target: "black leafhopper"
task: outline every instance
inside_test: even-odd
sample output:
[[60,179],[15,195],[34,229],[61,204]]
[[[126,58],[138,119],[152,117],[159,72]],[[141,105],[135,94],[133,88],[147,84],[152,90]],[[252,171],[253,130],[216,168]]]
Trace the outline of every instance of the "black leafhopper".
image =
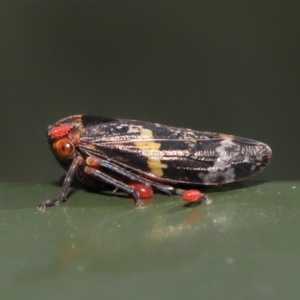
[[[197,131],[189,129],[173,127],[160,124],[133,120],[107,118],[91,115],[75,115],[60,120],[47,128],[47,140],[52,151],[59,163],[67,172],[60,195],[57,199],[47,200],[41,203],[38,208],[43,210],[48,206],[59,204],[66,201],[70,184],[75,177],[88,186],[97,182],[107,183],[131,195],[134,200],[136,207],[144,207],[135,184],[129,182],[135,182],[167,194],[183,194],[184,190],[176,188],[179,186],[200,185],[218,185],[238,181],[253,176],[265,168],[271,159],[272,152],[269,146],[260,142],[231,135],[216,133]],[[194,193],[188,193],[188,199]]]

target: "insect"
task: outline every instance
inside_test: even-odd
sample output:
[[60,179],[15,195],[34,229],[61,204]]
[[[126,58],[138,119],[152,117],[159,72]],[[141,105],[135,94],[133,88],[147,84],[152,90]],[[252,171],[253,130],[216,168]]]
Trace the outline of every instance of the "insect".
[[[49,206],[60,204],[66,201],[71,182],[76,177],[85,185],[89,186],[98,182],[107,183],[129,194],[133,198],[137,209],[144,206],[137,190],[144,186],[151,187],[145,194],[151,196],[151,188],[166,194],[182,194],[185,200],[189,201],[198,194],[193,192],[183,195],[184,190],[177,189],[177,185],[218,185],[238,181],[255,175],[267,166],[271,158],[272,152],[269,146],[260,142],[231,135],[216,133],[197,131],[141,121],[109,118],[90,115],[74,115],[62,119],[47,128],[47,140],[52,151],[59,163],[67,172],[58,198],[42,202],[38,208],[42,210]],[[138,183],[143,185],[138,187]]]

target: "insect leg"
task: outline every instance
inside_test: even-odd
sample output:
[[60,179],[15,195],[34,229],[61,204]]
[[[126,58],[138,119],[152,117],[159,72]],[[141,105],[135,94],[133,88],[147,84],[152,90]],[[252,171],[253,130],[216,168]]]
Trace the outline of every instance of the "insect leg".
[[76,156],[78,157],[75,157],[65,177],[61,190],[60,194],[57,199],[52,199],[46,200],[40,203],[37,209],[44,211],[47,207],[61,204],[62,203],[67,201],[67,197],[69,188],[73,178],[76,172],[79,165],[82,161],[83,160],[80,156]]
[[89,166],[90,165],[96,164],[102,167],[104,167],[124,176],[132,180],[149,185],[156,188],[158,190],[168,195],[175,194],[175,190],[174,187],[155,182],[148,179],[140,176],[125,169],[107,160],[105,160],[95,156],[91,156],[87,158],[86,162]]
[[120,189],[129,194],[133,197],[135,203],[135,207],[138,208],[143,208],[145,207],[134,187],[128,185],[116,179],[97,169],[89,166],[85,166],[85,172],[89,175],[90,175],[103,182],[108,183]]
[[186,202],[187,200],[187,204],[184,206],[194,206],[202,203],[209,204],[213,201],[212,200],[208,195],[204,194],[198,190],[185,190],[177,188],[175,191],[177,195],[181,195]]

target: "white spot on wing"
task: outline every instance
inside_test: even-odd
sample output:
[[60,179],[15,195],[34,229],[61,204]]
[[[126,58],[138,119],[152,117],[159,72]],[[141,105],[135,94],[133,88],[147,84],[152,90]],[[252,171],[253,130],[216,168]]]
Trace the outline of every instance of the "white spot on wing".
[[198,175],[198,177],[202,179],[204,184],[208,184],[207,185],[216,183],[220,183],[220,177],[224,178],[223,179],[223,183],[227,183],[235,181],[235,175],[234,168],[229,168],[226,170],[217,170],[213,168],[212,168],[208,170],[208,173],[201,173],[201,171]]
[[214,163],[213,169],[223,169],[229,166],[231,162],[231,156],[226,149],[228,147],[232,147],[233,145],[232,140],[230,137],[228,140],[228,138],[220,142],[220,146],[216,148],[216,152],[220,153],[219,154],[219,156]]
[[142,126],[138,126],[130,124],[128,128],[128,133],[140,133],[142,129]]

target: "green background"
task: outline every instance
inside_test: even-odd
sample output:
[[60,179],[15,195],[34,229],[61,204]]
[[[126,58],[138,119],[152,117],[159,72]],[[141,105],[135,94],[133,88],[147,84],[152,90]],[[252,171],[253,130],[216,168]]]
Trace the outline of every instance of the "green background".
[[[299,130],[300,1],[46,1],[0,1],[0,102],[1,150],[0,191],[0,236],[1,294],[6,299],[183,299],[299,299],[299,197],[300,179],[298,155],[300,149]],[[107,193],[102,195],[81,190],[72,193],[68,202],[61,206],[48,209],[44,214],[34,209],[40,201],[54,197],[59,193],[58,179],[63,173],[48,148],[45,137],[45,127],[60,118],[77,113],[87,113],[105,116],[144,120],[201,130],[234,134],[268,143],[273,150],[273,159],[265,172],[238,185],[205,190],[214,199],[211,205],[185,209],[180,196],[155,195],[143,211],[134,210],[132,200]]]

